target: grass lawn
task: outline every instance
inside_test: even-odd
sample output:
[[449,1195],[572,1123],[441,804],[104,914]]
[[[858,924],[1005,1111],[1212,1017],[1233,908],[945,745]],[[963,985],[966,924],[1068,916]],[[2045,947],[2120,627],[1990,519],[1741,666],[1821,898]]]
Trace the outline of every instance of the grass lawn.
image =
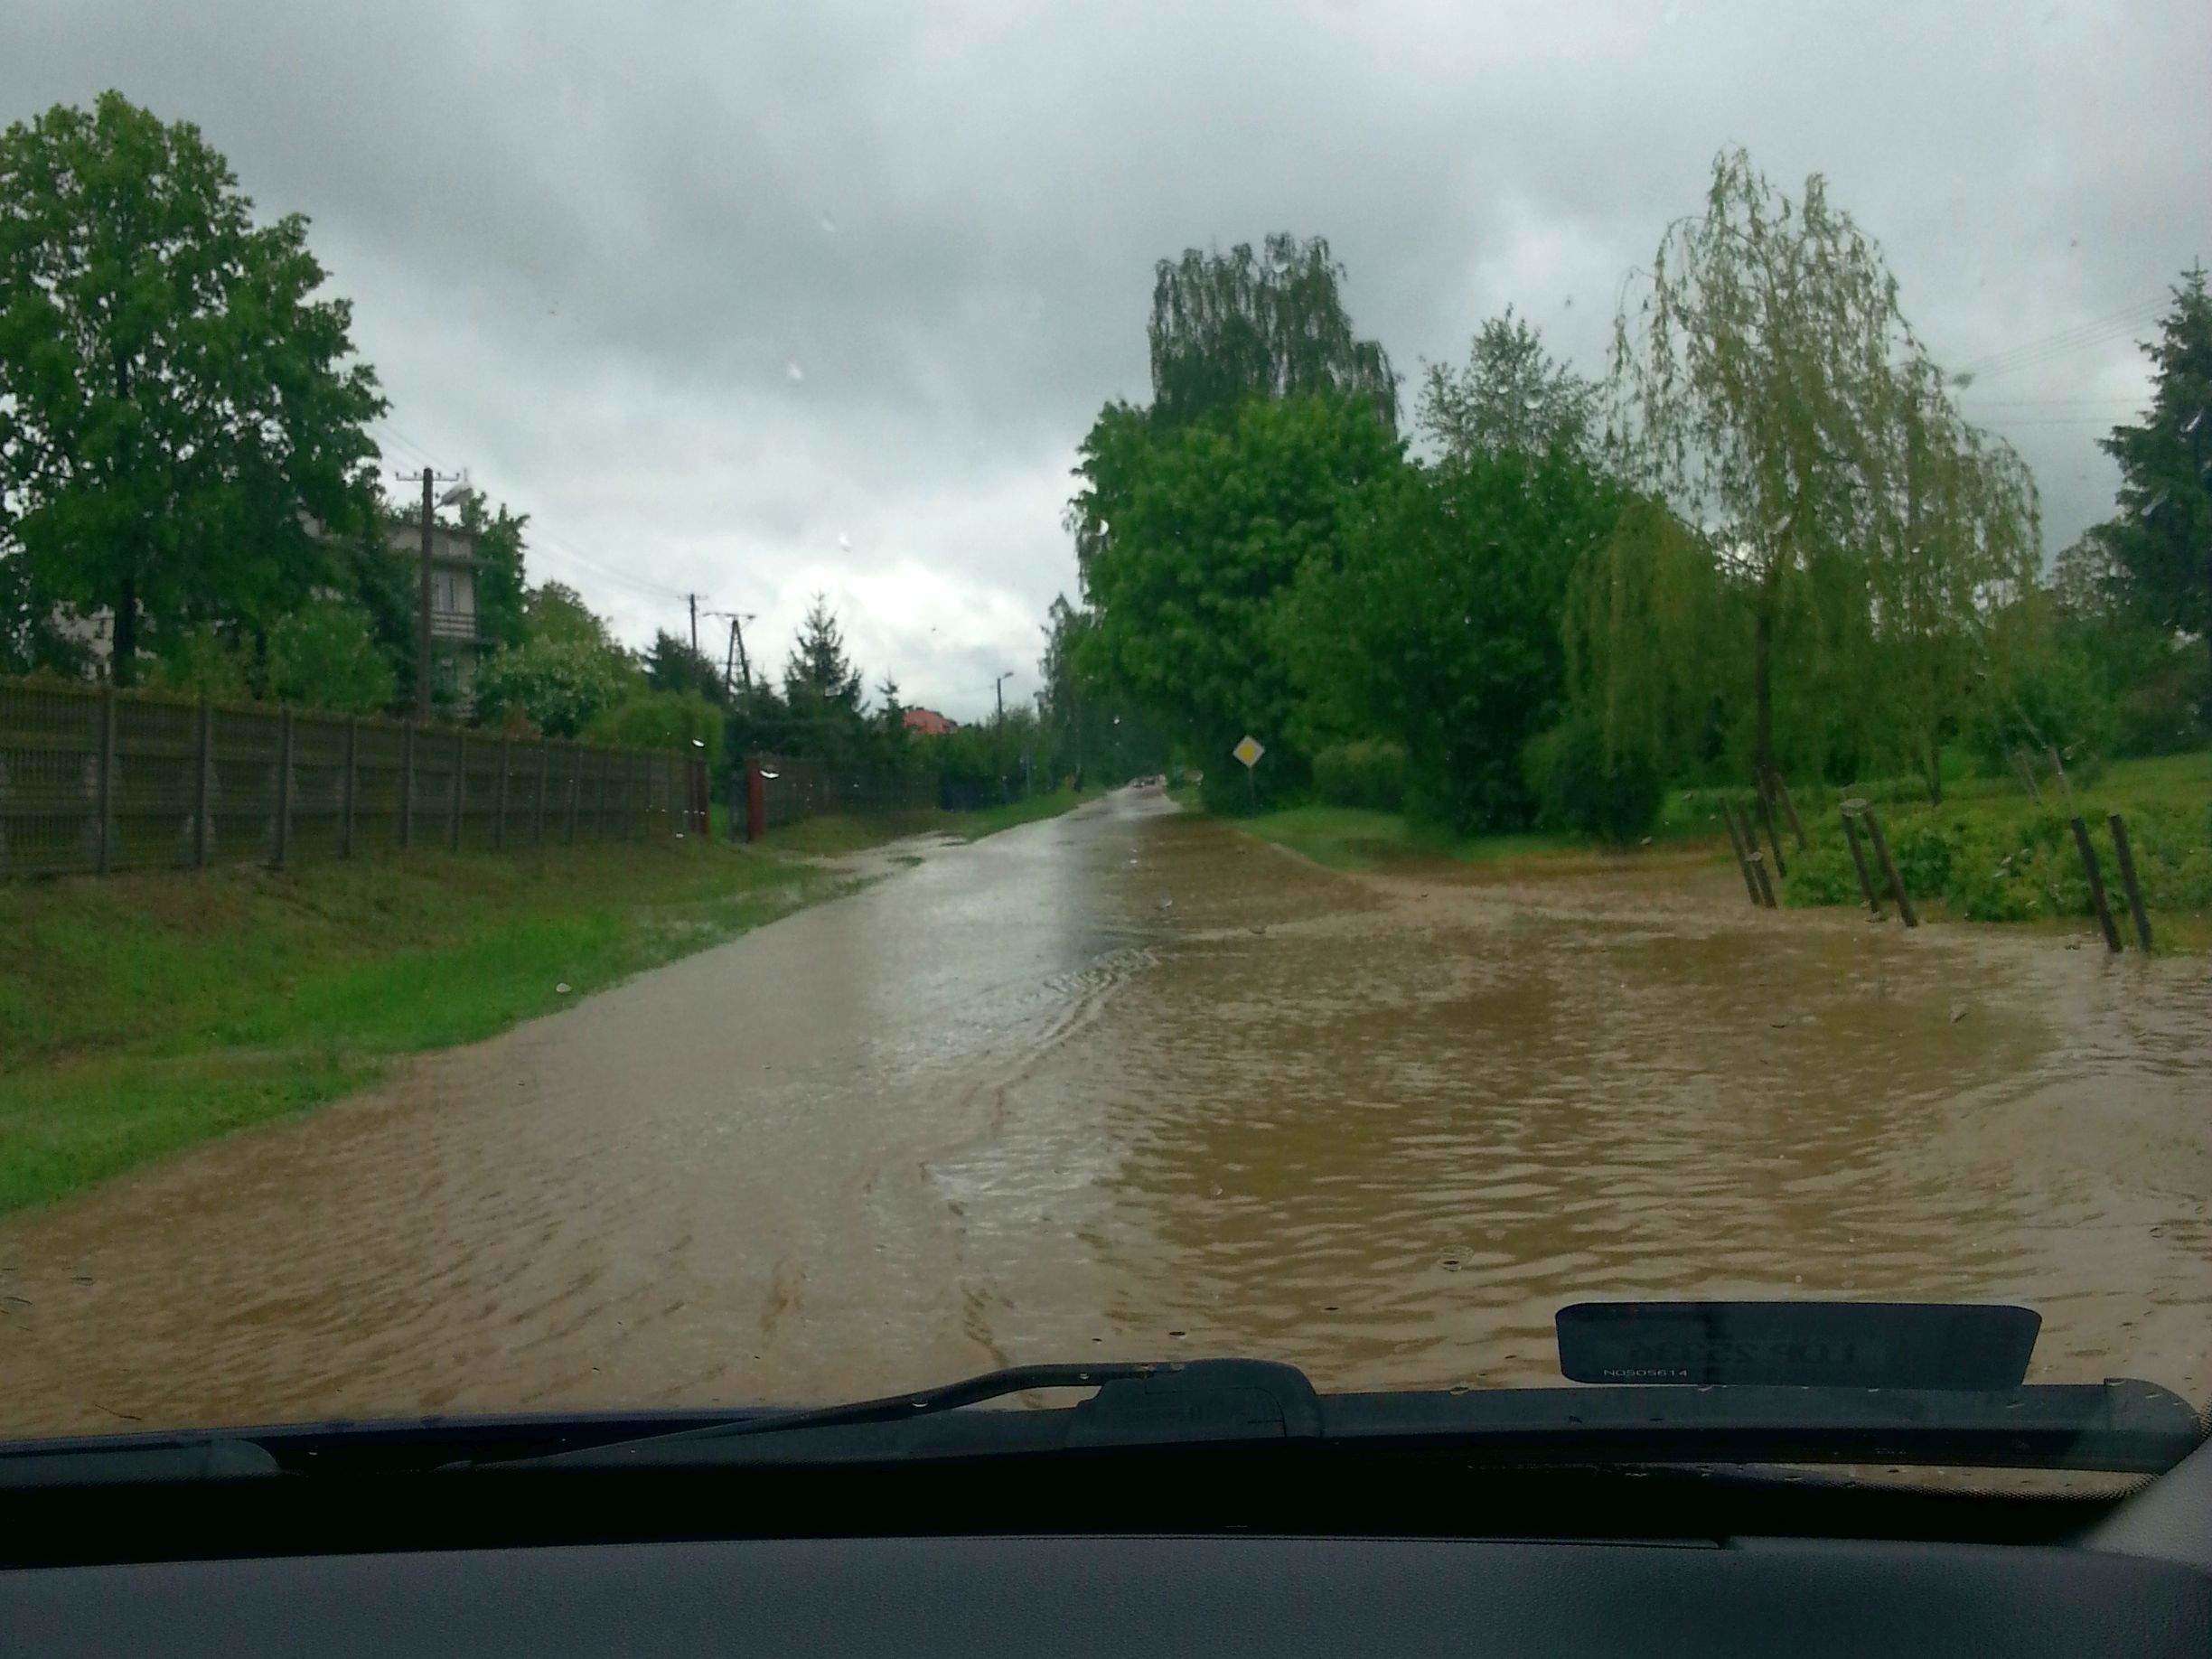
[[754,849],[701,838],[496,853],[417,852],[299,867],[282,875],[254,867],[0,884],[0,1213],[48,1200],[217,1134],[319,1104],[379,1079],[403,1054],[482,1039],[629,976],[720,942],[855,884],[811,862],[811,855],[858,849],[921,827],[976,837],[1075,805],[1069,793],[969,814],[924,814],[921,823],[830,819],[787,827]]

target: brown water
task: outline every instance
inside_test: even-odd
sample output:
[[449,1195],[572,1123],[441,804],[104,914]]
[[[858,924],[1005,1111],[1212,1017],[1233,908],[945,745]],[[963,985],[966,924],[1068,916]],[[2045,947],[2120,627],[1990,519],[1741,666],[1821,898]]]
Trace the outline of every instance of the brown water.
[[1731,867],[1684,858],[1368,879],[1337,875],[1128,792],[1054,821],[926,853],[920,866],[477,1047],[428,1059],[376,1094],[202,1150],[0,1229],[0,1434],[432,1411],[837,1398],[914,1385],[1003,1361],[1247,1353],[1298,1362],[1324,1387],[1558,1382],[1551,1315],[1588,1296],[1780,1296],[2021,1300],[2045,1315],[2037,1379],[2142,1375],[2201,1400],[2212,1392],[2212,1010],[2204,968],[1987,930],[1874,928],[1855,914],[1751,912]]

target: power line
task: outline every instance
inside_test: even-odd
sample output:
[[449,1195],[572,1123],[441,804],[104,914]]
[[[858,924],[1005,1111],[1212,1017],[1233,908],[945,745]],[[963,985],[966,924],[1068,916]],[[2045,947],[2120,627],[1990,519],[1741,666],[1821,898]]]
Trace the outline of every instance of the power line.
[[1980,380],[2007,375],[2119,340],[2156,316],[2165,302],[2155,298],[2034,341],[2026,342],[1987,354],[1960,366],[1954,373]]

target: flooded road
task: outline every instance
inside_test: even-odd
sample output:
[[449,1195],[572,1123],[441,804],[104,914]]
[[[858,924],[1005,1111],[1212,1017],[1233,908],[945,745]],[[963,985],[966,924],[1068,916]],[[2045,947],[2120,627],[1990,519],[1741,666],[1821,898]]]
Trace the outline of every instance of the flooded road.
[[1875,927],[1852,912],[1754,913],[1732,867],[1683,856],[1359,878],[1331,873],[1135,792],[1058,820],[924,854],[885,880],[475,1047],[423,1060],[376,1093],[211,1147],[0,1228],[0,1433],[446,1411],[838,1398],[919,1384],[1007,1361],[1247,1354],[1294,1361],[1325,1387],[1558,1382],[1551,1316],[1580,1298],[1715,1296],[2021,1300],[2045,1315],[2036,1380],[2142,1376],[2203,1401],[2212,1393],[2212,1009],[2203,969],[1990,930]]

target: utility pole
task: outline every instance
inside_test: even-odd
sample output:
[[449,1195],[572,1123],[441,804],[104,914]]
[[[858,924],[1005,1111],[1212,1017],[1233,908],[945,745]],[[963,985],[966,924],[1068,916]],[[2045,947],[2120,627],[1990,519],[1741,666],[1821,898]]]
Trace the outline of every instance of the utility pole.
[[1007,670],[998,675],[994,683],[994,690],[997,702],[997,723],[999,728],[1003,729],[1004,715],[1003,694],[1003,683],[1006,679],[1011,677],[1013,670]]
[[726,692],[740,684],[750,693],[749,664],[742,632],[742,622],[756,620],[756,614],[711,611],[704,614],[726,618],[730,623],[730,638],[726,666],[725,684]]
[[689,612],[689,631],[691,652],[696,659],[699,654],[698,623],[698,594],[689,593],[686,595]]
[[432,568],[435,510],[433,496],[434,482],[453,480],[456,474],[437,474],[426,465],[419,475],[398,474],[400,482],[413,482],[417,475],[422,485],[415,699],[415,717],[417,722],[426,722],[430,718],[433,670],[432,617]]

